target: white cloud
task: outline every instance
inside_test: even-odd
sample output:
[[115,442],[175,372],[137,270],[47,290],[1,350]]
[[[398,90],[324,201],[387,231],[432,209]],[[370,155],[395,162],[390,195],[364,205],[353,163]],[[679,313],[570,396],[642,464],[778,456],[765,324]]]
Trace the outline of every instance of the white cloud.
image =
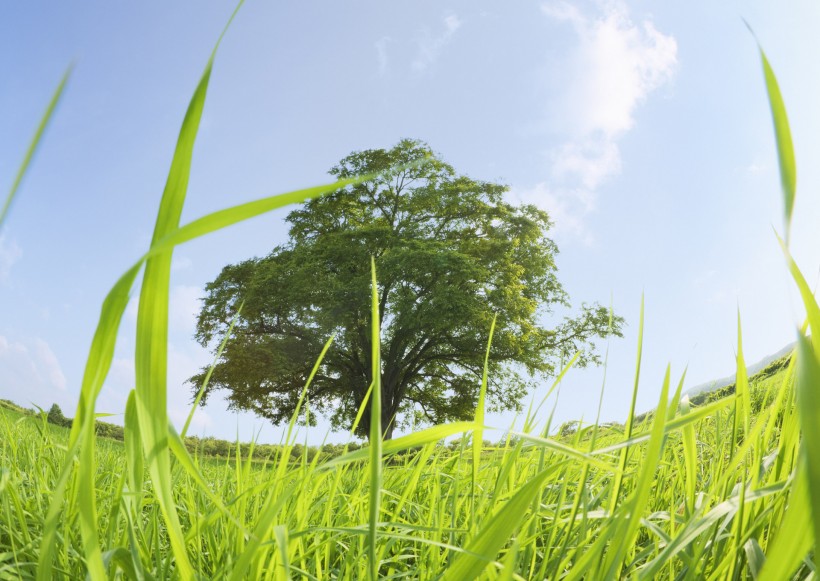
[[583,137],[600,132],[611,139],[634,127],[634,110],[652,92],[671,80],[677,65],[677,44],[674,38],[660,33],[648,18],[636,25],[630,18],[626,6],[620,2],[600,4],[600,15],[588,17],[566,2],[546,4],[543,11],[551,18],[571,23],[579,40],[569,61],[577,73],[570,81],[563,99],[562,113],[569,122],[575,135]]
[[417,51],[416,56],[412,63],[412,68],[418,72],[422,72],[435,62],[438,58],[442,49],[449,43],[462,24],[456,14],[450,13],[444,17],[442,23],[444,27],[444,31],[437,36],[433,36],[429,30],[425,31],[422,36],[417,39]]
[[389,59],[387,51],[387,46],[392,40],[389,36],[384,36],[377,41],[374,45],[377,53],[378,69],[379,75],[384,75],[387,73],[389,66]]
[[61,390],[65,390],[67,383],[58,360],[48,344],[43,340],[39,338],[35,338],[33,342],[35,357],[38,362],[47,382],[52,386]]
[[31,403],[43,406],[47,406],[54,402],[65,404],[69,399],[66,392],[67,382],[58,359],[47,342],[40,338],[35,338],[27,342],[12,340],[0,335],[0,391],[1,395],[27,407]]
[[585,227],[582,219],[583,213],[593,206],[592,193],[587,190],[551,189],[547,182],[540,182],[531,188],[525,189],[512,189],[509,194],[513,201],[517,203],[531,204],[547,210],[554,225],[554,231],[561,233],[568,233],[580,239],[584,243],[588,245],[592,244],[594,240],[593,236]]
[[552,153],[552,177],[559,183],[578,183],[585,191],[594,191],[611,176],[620,172],[621,166],[621,161],[619,149],[616,143],[611,140],[591,137],[586,139],[577,141],[568,141]]
[[748,173],[753,174],[758,174],[766,172],[769,170],[769,165],[765,163],[756,161],[751,163],[745,168]]
[[201,304],[199,300],[202,294],[202,289],[198,287],[194,286],[179,285],[172,288],[169,297],[169,325],[171,329],[186,333],[193,334]]
[[171,267],[172,272],[176,272],[189,269],[193,264],[190,258],[186,257],[187,256],[173,255]]
[[564,143],[550,152],[551,180],[537,185],[518,196],[547,209],[552,215],[558,229],[583,233],[583,217],[596,207],[596,190],[621,171],[621,157],[618,140],[635,126],[635,111],[653,92],[672,81],[677,65],[677,44],[674,38],[658,31],[651,20],[645,19],[638,24],[631,20],[626,5],[618,0],[596,3],[596,15],[585,14],[576,6],[565,1],[550,2],[542,5],[542,12],[551,19],[572,25],[578,43],[570,51],[568,62],[570,74],[563,92],[554,105],[554,120],[568,136]]
[[22,256],[22,250],[15,241],[8,241],[4,236],[0,236],[0,282],[5,281],[8,277],[11,269],[15,263],[17,263]]

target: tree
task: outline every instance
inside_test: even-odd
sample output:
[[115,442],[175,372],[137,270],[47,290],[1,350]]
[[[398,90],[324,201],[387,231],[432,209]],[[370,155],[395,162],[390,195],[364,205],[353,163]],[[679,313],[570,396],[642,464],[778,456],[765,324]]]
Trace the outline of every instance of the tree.
[[[230,408],[252,411],[276,423],[288,421],[323,345],[333,333],[336,337],[308,391],[310,410],[328,415],[334,428],[350,428],[371,383],[370,304],[370,256],[376,257],[382,342],[382,424],[388,439],[399,422],[441,423],[474,415],[490,324],[496,312],[498,319],[489,362],[488,403],[491,409],[515,409],[535,376],[554,374],[556,365],[580,351],[579,366],[598,363],[593,340],[611,333],[620,336],[622,320],[597,304],[582,306],[579,313],[550,327],[543,324],[557,306],[569,308],[569,298],[556,277],[556,244],[546,236],[551,224],[547,213],[531,205],[512,205],[505,200],[506,186],[461,176],[422,142],[405,139],[389,150],[379,149],[354,152],[329,171],[339,179],[374,173],[380,177],[310,201],[288,214],[289,240],[266,256],[226,266],[208,286],[197,324],[196,338],[203,346],[214,345],[223,337],[242,302],[241,314],[211,377],[203,402],[213,390],[227,389]],[[356,433],[368,435],[370,412],[366,410]],[[189,380],[198,391],[207,369]]]
[[47,421],[53,424],[64,427],[71,427],[71,420],[65,417],[59,405],[54,403],[49,410],[47,416]]

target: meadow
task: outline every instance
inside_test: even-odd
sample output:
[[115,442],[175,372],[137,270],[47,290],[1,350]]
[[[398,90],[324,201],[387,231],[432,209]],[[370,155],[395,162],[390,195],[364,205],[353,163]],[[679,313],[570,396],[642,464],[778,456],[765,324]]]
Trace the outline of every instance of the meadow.
[[[814,549],[820,523],[820,307],[788,251],[788,231],[795,193],[795,166],[785,109],[774,74],[761,53],[778,146],[786,221],[784,253],[808,313],[795,353],[783,370],[755,380],[747,378],[739,327],[736,382],[732,394],[696,405],[683,395],[684,380],[665,375],[655,412],[636,419],[634,404],[640,378],[640,341],[631,410],[623,427],[592,424],[553,438],[550,411],[539,404],[528,410],[522,431],[510,432],[500,446],[483,443],[486,371],[473,421],[435,426],[385,442],[381,437],[378,327],[375,323],[370,445],[329,459],[317,455],[293,460],[295,415],[279,454],[258,463],[237,451],[234,458],[216,460],[188,452],[184,444],[188,423],[179,433],[169,422],[167,410],[167,330],[171,257],[175,246],[262,213],[368,179],[363,176],[246,203],[180,225],[195,142],[213,64],[212,54],[185,114],[149,250],[115,284],[103,304],[86,366],[71,431],[49,425],[44,418],[0,409],[0,578],[5,579],[400,579],[749,579],[774,580],[815,577]],[[135,390],[128,396],[123,443],[95,436],[96,401],[110,367],[120,323],[139,272],[143,271],[137,321]],[[10,192],[0,220],[4,219],[66,80],[58,88]],[[379,317],[375,295],[378,264],[373,263],[373,321]],[[455,450],[440,445],[447,438],[461,438]]]

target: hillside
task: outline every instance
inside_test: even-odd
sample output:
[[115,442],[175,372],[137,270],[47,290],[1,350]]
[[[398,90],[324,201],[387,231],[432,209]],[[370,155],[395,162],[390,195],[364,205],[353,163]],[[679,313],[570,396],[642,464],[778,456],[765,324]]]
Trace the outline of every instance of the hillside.
[[[790,343],[777,352],[763,358],[759,361],[752,365],[747,365],[747,374],[751,377],[757,375],[776,363],[785,359],[787,361],[789,357],[794,350],[796,345],[795,343]],[[734,385],[736,377],[735,373],[718,379],[705,382],[689,389],[684,393],[692,399],[700,394],[711,392]]]

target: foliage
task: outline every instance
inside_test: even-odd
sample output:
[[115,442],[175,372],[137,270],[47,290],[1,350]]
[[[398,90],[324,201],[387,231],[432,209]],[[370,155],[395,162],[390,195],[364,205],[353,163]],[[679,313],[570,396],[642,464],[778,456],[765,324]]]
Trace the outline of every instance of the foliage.
[[53,424],[64,427],[71,427],[71,420],[65,417],[61,409],[58,404],[54,403],[49,410],[47,416],[47,421]]
[[[556,306],[569,307],[568,296],[556,277],[556,245],[547,236],[551,224],[546,213],[530,205],[514,206],[505,201],[506,186],[474,180],[459,174],[421,141],[403,140],[391,149],[364,150],[349,155],[329,172],[339,179],[376,174],[375,178],[310,201],[289,214],[290,239],[267,256],[227,266],[208,286],[197,326],[197,339],[205,346],[224,336],[241,303],[242,311],[204,393],[224,388],[232,408],[252,411],[277,423],[288,421],[323,343],[333,334],[336,338],[307,394],[311,411],[329,412],[334,427],[349,429],[372,381],[368,305],[370,255],[375,257],[379,272],[379,307],[384,316],[382,327],[382,424],[389,439],[400,413],[406,423],[437,423],[471,418],[476,407],[486,339],[494,313],[499,314],[490,360],[489,402],[496,410],[516,407],[528,384],[523,372],[554,375],[556,364],[580,351],[579,366],[598,362],[591,340],[613,333],[619,336],[622,320],[599,305],[583,305],[579,314],[551,327],[542,323]],[[368,405],[357,433],[369,434]],[[190,381],[197,392],[208,368]]]

